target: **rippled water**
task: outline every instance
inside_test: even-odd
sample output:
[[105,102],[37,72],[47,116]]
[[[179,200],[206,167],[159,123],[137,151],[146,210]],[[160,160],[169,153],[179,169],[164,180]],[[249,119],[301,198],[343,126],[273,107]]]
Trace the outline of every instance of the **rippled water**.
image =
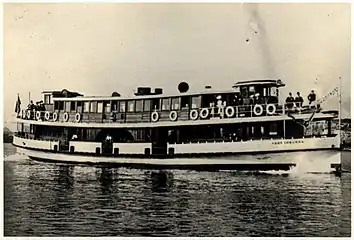
[[[4,178],[5,182],[4,201],[4,236],[289,236],[350,236],[350,173],[344,173],[340,178],[330,174],[321,174],[281,175],[276,172],[258,175],[242,172],[215,172],[139,170],[120,168],[106,168],[37,162],[29,160],[23,155],[15,155],[15,149],[9,145],[5,145]],[[343,153],[343,160],[346,164],[345,168],[350,169],[350,152]]]

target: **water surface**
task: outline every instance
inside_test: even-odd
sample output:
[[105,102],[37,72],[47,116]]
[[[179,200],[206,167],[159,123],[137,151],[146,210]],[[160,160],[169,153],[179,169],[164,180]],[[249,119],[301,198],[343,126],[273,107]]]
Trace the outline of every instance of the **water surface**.
[[[256,174],[244,172],[202,172],[177,170],[165,171],[144,170],[120,168],[104,168],[39,162],[30,160],[24,155],[16,155],[16,151],[11,145],[5,144],[4,180],[5,184],[4,199],[4,236],[222,236],[226,237],[257,236],[350,236],[350,173],[343,173],[340,178],[330,174],[291,174],[283,175],[278,172],[269,172],[265,174]],[[345,152],[342,157],[345,169],[350,169],[350,152]]]

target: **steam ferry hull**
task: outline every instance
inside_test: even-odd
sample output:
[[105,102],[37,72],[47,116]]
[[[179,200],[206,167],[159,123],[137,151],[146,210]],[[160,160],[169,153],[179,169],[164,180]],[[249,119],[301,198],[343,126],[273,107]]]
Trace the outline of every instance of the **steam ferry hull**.
[[[138,168],[171,169],[187,169],[215,171],[220,170],[288,170],[293,167],[301,165],[316,172],[326,172],[340,169],[340,154],[338,149],[328,144],[331,139],[312,139],[312,145],[308,143],[306,148],[296,144],[291,147],[279,147],[267,150],[263,148],[256,151],[252,149],[251,142],[246,142],[242,143],[244,146],[241,151],[227,152],[202,152],[197,153],[192,151],[184,153],[177,153],[172,156],[168,155],[158,157],[153,155],[148,156],[141,154],[122,154],[118,156],[106,156],[101,154],[87,153],[54,152],[50,150],[38,149],[16,145],[20,141],[15,141],[14,144],[18,148],[18,152],[26,155],[31,159],[43,161],[81,164],[119,166]],[[327,140],[327,144],[322,144],[322,148],[319,148],[318,142]],[[316,147],[314,140],[318,140]],[[263,145],[267,145],[266,140]]]

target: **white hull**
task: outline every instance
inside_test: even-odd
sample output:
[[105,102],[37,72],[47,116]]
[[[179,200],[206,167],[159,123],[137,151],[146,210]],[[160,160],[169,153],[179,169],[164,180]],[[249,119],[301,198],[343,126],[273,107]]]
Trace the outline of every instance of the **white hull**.
[[[146,145],[132,143],[128,146],[118,145],[125,154],[106,156],[94,153],[99,143],[75,142],[77,151],[64,153],[55,151],[54,148],[59,142],[43,141],[14,137],[14,145],[18,147],[18,152],[27,155],[33,159],[48,161],[93,164],[100,164],[137,165],[145,167],[188,168],[193,168],[202,167],[220,169],[287,169],[292,166],[297,165],[304,160],[316,166],[340,166],[340,155],[337,149],[338,144],[337,137],[329,138],[318,138],[279,140],[262,140],[242,142],[189,143],[168,145],[169,150],[173,147],[174,153],[163,158],[154,158],[154,156],[144,155],[143,151],[145,147],[151,148],[151,144]],[[256,153],[262,153],[262,155],[253,155]]]
[[114,164],[126,166],[132,166],[158,168],[177,168],[206,169],[211,170],[224,169],[259,170],[287,170],[294,166],[305,163],[305,165],[317,172],[332,171],[340,165],[340,152],[333,150],[276,153],[257,155],[243,155],[223,156],[207,158],[171,158],[165,159],[143,158],[128,158],[96,156],[88,156],[46,152],[38,150],[31,150],[19,147],[17,152],[29,156],[31,159],[47,161],[87,164]]

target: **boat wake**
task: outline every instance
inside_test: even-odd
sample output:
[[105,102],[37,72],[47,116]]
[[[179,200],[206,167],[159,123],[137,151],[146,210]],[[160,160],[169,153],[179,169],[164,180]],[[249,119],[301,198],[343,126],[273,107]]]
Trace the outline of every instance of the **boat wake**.
[[[308,158],[308,155],[300,153],[294,156],[296,159],[296,165],[292,167],[288,170],[277,170],[263,171],[259,171],[259,173],[264,174],[278,175],[299,176],[309,174],[330,174],[332,173],[336,170],[332,168],[331,167],[329,163],[330,161],[335,159],[324,159],[324,156],[317,156],[311,159]],[[341,157],[338,155],[332,155],[334,156],[329,156],[329,158],[336,158]]]

